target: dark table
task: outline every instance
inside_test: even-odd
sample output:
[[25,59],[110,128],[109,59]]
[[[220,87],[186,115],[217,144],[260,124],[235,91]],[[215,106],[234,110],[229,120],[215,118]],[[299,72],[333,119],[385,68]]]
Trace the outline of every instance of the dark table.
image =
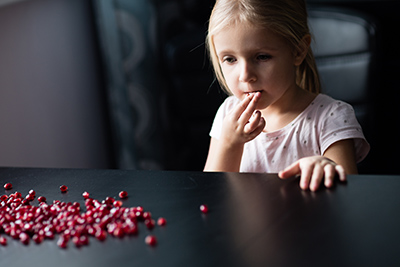
[[[26,194],[31,189],[35,189],[38,195],[46,196],[48,204],[55,200],[84,203],[82,193],[87,190],[94,199],[102,200],[109,196],[118,198],[118,193],[125,189],[130,195],[123,202],[123,206],[129,207],[140,206],[151,212],[153,218],[163,217],[167,218],[167,225],[149,230],[141,223],[137,236],[126,236],[122,239],[109,237],[103,242],[90,237],[90,245],[77,248],[71,242],[66,250],[57,247],[57,237],[53,240],[47,240],[38,245],[31,241],[28,246],[8,237],[8,246],[0,246],[0,266],[7,266],[217,266],[400,266],[400,176],[367,176],[363,175],[349,176],[346,184],[338,184],[332,189],[322,189],[314,193],[300,190],[297,178],[282,181],[274,174],[205,173],[197,172],[98,170],[15,168],[0,168],[0,185],[11,182],[14,190]],[[145,244],[144,237],[150,233],[158,237],[158,244],[153,247]],[[200,204],[208,204],[209,214],[202,214],[199,209]],[[63,183],[70,188],[64,195],[58,188]],[[0,196],[7,191],[1,187]]]

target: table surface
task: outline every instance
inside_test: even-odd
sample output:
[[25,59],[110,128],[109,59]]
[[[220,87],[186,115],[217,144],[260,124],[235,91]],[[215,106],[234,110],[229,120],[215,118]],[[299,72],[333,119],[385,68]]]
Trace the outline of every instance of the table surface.
[[[139,233],[135,236],[126,236],[122,239],[110,237],[102,242],[90,237],[90,245],[77,248],[71,242],[66,250],[57,247],[57,237],[53,240],[46,240],[40,245],[31,242],[28,246],[8,237],[8,246],[0,246],[0,266],[213,266],[400,266],[400,176],[373,176],[357,175],[349,176],[347,183],[338,184],[332,189],[322,189],[316,192],[303,191],[299,188],[297,179],[281,180],[274,174],[204,173],[198,172],[96,170],[17,168],[0,168],[0,184],[11,182],[14,190],[26,194],[31,189],[46,197],[48,202],[59,200],[66,202],[79,202],[84,207],[83,191],[88,191],[94,199],[103,200],[108,196],[117,197],[120,190],[126,190],[130,196],[122,202],[124,207],[141,206],[152,213],[152,218],[165,217],[168,225],[149,230],[143,225],[139,225]],[[150,233],[158,238],[158,246],[152,247],[145,244],[144,239]],[[200,204],[208,204],[209,214],[202,214],[199,209]],[[58,187],[63,184],[69,187],[68,193],[61,193]],[[0,194],[6,193],[6,189],[0,188]]]

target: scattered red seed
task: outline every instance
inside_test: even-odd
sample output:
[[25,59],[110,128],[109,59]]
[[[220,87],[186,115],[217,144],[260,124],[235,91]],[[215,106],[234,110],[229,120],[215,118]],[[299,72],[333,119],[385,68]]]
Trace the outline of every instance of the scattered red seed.
[[44,236],[40,234],[34,234],[32,238],[33,241],[37,244],[39,244],[43,242],[44,238]]
[[5,237],[1,236],[0,237],[0,245],[5,246],[7,245],[7,239]]
[[145,242],[146,244],[151,246],[155,246],[157,243],[157,239],[156,237],[152,235],[148,235],[147,237],[146,235]]
[[160,217],[159,219],[158,217],[157,223],[159,226],[163,226],[166,225],[166,219],[162,217]]
[[29,194],[24,198],[28,201],[33,201],[35,197],[34,195]]
[[85,191],[82,195],[85,199],[87,199],[91,196],[90,195],[89,193]]
[[82,245],[87,245],[89,244],[89,240],[88,236],[84,235],[81,235],[79,239],[81,240],[79,240],[81,244]]
[[5,189],[8,190],[12,189],[12,184],[10,183],[6,183],[4,186]]
[[113,230],[112,235],[119,238],[123,238],[125,235],[125,233],[123,229],[119,227],[115,227],[114,232]]
[[75,236],[72,238],[72,242],[76,245],[74,246],[79,247],[83,244],[81,244],[79,236]]
[[150,218],[148,220],[147,218],[144,222],[146,226],[149,230],[153,229],[155,225],[155,220],[154,220]]
[[144,220],[149,219],[151,219],[151,213],[147,211],[145,212],[143,212],[142,217]]
[[104,201],[105,205],[106,204],[112,205],[114,203],[115,199],[111,197],[106,197],[106,199]]
[[95,236],[98,240],[103,241],[105,240],[107,236],[107,232],[105,230],[101,230],[101,229],[97,231],[96,230]]
[[63,193],[67,192],[68,191],[68,187],[65,185],[61,185],[60,187],[60,191]]
[[39,196],[37,200],[40,202],[44,203],[45,201],[46,203],[46,198],[43,196]]
[[121,207],[123,203],[121,201],[117,200],[115,202],[114,200],[113,206],[116,207]]
[[57,245],[61,248],[67,248],[68,242],[70,240],[63,235],[61,235],[58,240],[57,243]]
[[127,191],[122,191],[119,193],[119,197],[122,199],[129,197],[128,196],[128,195]]
[[201,212],[205,213],[204,214],[208,213],[208,206],[204,204],[203,204],[199,206],[201,207],[200,208]]
[[30,240],[30,237],[25,232],[21,232],[19,235],[19,238],[22,243],[26,245],[28,245]]

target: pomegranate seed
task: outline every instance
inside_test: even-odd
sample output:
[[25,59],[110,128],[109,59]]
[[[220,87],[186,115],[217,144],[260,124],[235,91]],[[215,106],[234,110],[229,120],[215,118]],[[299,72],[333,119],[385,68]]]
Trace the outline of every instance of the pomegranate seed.
[[35,196],[36,194],[36,192],[32,189],[27,193],[30,195]]
[[67,192],[68,191],[68,187],[65,185],[61,185],[60,187],[60,191],[63,193]]
[[29,201],[33,201],[34,199],[34,195],[29,194],[24,198]]
[[0,197],[0,201],[5,201],[9,198],[8,197],[7,195],[3,195]]
[[22,196],[23,195],[19,192],[15,192],[14,195],[15,198],[21,198]]
[[157,224],[160,226],[162,226],[166,225],[166,219],[162,217],[161,217],[157,220]]
[[21,234],[20,232],[19,238],[22,243],[26,245],[28,245],[30,240],[29,236],[24,232],[22,232]]
[[137,224],[133,224],[129,225],[125,225],[124,228],[124,232],[129,235],[134,235],[138,233],[138,229],[136,225]]
[[152,235],[148,235],[147,237],[146,235],[145,242],[146,244],[151,246],[155,246],[157,243],[157,239],[156,237]]
[[32,238],[33,241],[37,244],[39,244],[43,242],[44,238],[44,236],[39,234],[34,234]]
[[88,199],[90,195],[89,193],[85,191],[82,195],[85,199]]
[[146,219],[144,222],[146,226],[149,230],[153,229],[155,225],[155,220],[151,219]]
[[203,204],[199,206],[201,207],[200,208],[201,212],[205,213],[204,214],[208,213],[208,206],[204,204]]
[[46,198],[43,196],[39,196],[37,200],[40,202],[44,203],[45,201],[46,203]]
[[145,212],[143,212],[142,217],[144,220],[149,219],[151,219],[151,213],[147,211]]
[[8,190],[12,189],[12,184],[10,183],[6,183],[4,186],[5,189]]
[[7,239],[5,237],[1,236],[0,237],[0,243],[2,246],[6,246],[7,244]]
[[58,240],[57,243],[57,245],[61,248],[67,248],[67,246],[69,239],[62,235],[61,235]]
[[52,239],[50,240],[54,239],[54,233],[51,231],[45,231],[44,237],[48,239]]
[[79,247],[83,244],[81,244],[79,236],[74,236],[72,239],[72,240],[76,247]]
[[111,197],[106,197],[105,201],[104,199],[105,204],[113,205],[112,204],[114,203],[115,199]]
[[98,240],[103,241],[105,240],[107,236],[107,232],[104,230],[98,230],[95,234],[95,236]]
[[144,209],[142,208],[144,207],[138,206],[134,209],[136,209],[136,211],[143,212]]
[[23,229],[27,232],[31,232],[33,228],[33,225],[28,223],[26,223],[23,227]]
[[81,244],[82,245],[87,245],[89,244],[89,240],[87,236],[85,235],[81,235],[79,239],[79,241]]
[[129,197],[128,196],[128,195],[127,191],[122,191],[119,193],[119,197],[122,199]]
[[123,238],[125,234],[122,228],[116,227],[112,234],[116,237],[121,238]]
[[123,203],[120,201],[114,201],[113,206],[116,207],[121,207]]

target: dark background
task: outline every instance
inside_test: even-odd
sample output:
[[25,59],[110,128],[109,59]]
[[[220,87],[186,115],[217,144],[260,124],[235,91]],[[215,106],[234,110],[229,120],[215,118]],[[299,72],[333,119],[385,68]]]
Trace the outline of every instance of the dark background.
[[[124,168],[182,170],[202,170],[208,148],[208,134],[216,109],[225,97],[209,77],[205,79],[204,73],[211,73],[204,54],[203,38],[193,40],[199,47],[190,47],[194,56],[176,62],[169,60],[176,51],[173,46],[182,42],[178,39],[182,32],[190,33],[192,29],[206,28],[206,23],[213,1],[195,0],[136,1],[136,12],[141,12],[140,5],[147,6],[151,2],[153,38],[151,61],[154,72],[140,73],[139,81],[144,76],[153,77],[151,88],[157,87],[154,105],[154,121],[150,117],[142,137],[132,137],[133,147],[121,146],[118,134],[124,131],[116,128],[114,121],[116,115],[125,127],[138,126],[137,121],[148,114],[143,114],[131,122],[110,107],[114,95],[110,95],[107,69],[101,41],[101,34],[95,0],[22,0],[18,1],[0,1],[0,166],[88,168]],[[400,72],[400,55],[398,51],[400,18],[398,14],[400,1],[308,1],[309,5],[325,5],[346,7],[364,12],[376,20],[378,29],[379,67],[375,74],[379,82],[373,93],[374,99],[374,129],[366,134],[372,146],[368,161],[370,173],[399,174],[397,152],[400,148],[398,118],[400,113],[398,76]],[[190,89],[183,86],[188,80],[194,85]],[[121,164],[128,158],[134,163]]]

